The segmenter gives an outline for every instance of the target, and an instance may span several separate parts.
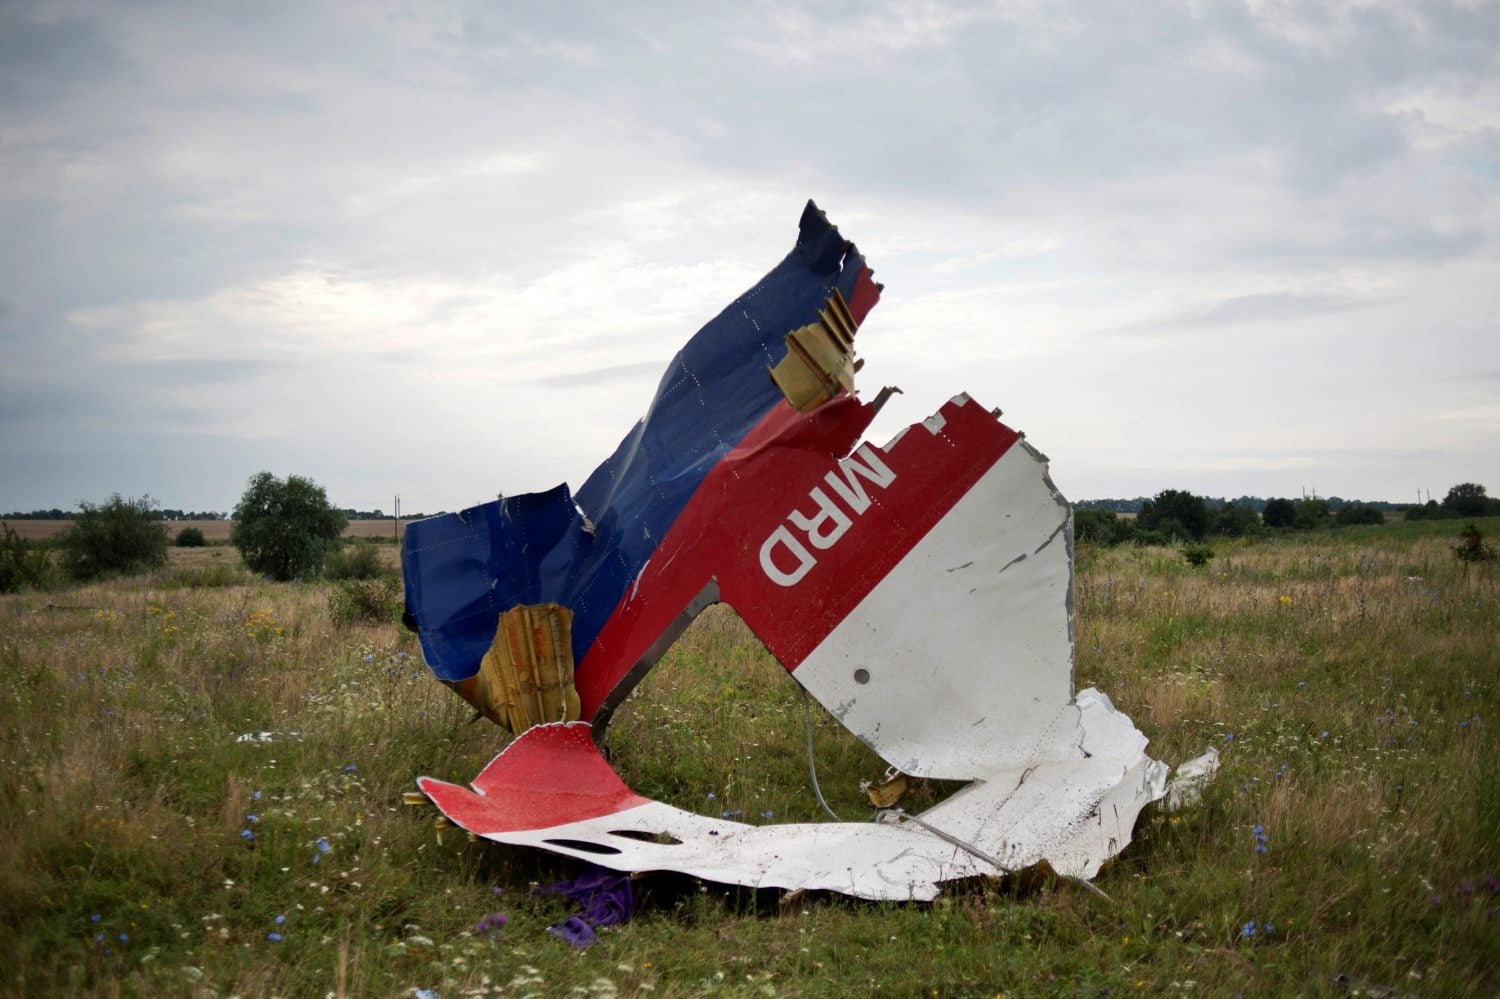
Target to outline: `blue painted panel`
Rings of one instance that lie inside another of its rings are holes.
[[[578,491],[576,507],[566,487],[514,497],[408,525],[404,555],[407,608],[417,624],[426,660],[439,679],[460,680],[474,675],[494,636],[499,614],[517,604],[557,602],[574,611],[572,632],[576,667],[585,670],[584,655],[627,589],[706,475],[782,398],[766,371],[785,356],[784,334],[809,323],[835,287],[849,300],[865,262],[810,201],[800,219],[798,243],[779,265],[695,334],[671,361],[647,413]]]

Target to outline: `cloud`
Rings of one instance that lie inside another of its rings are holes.
[[[490,10],[401,2],[376,7],[333,0],[263,8],[253,20],[210,8],[72,1],[0,7],[0,228],[22,236],[0,242],[0,337],[9,361],[0,418],[46,441],[53,459],[0,440],[0,506],[53,505],[52,484],[136,472],[109,456],[127,453],[160,479],[145,488],[175,505],[224,506],[223,485],[150,457],[191,431],[223,449],[230,489],[278,454],[336,470],[329,490],[357,505],[387,493],[396,449],[437,495],[431,508],[587,473],[647,406],[652,372],[696,329],[786,253],[803,200],[812,195],[868,256],[888,292],[859,339],[867,384],[901,383],[891,419],[917,419],[960,388],[1016,414],[1040,446],[1090,481],[1177,473],[1173,455],[1192,455],[1251,493],[1274,466],[1235,464],[1302,434],[1296,453],[1341,470],[1350,496],[1408,475],[1379,465],[1441,426],[1448,462],[1500,448],[1482,391],[1493,341],[1500,224],[1500,23],[1485,3],[1147,5],[1121,15],[1076,3],[838,2],[815,9],[778,0],[713,10],[674,2],[645,11],[603,2]],[[565,415],[524,443],[506,429],[549,405]],[[1133,472],[1099,455],[1160,442]],[[1409,453],[1390,462],[1432,470]]]

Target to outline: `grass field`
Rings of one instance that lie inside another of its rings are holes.
[[[432,680],[400,624],[337,624],[327,584],[268,584],[243,571],[232,548],[172,549],[173,564],[155,575],[76,589],[1,597],[0,800],[0,990],[9,995],[410,995],[423,988],[446,996],[932,995],[1283,994],[1493,995],[1500,986],[1500,755],[1497,751],[1497,570],[1463,564],[1450,552],[1461,524],[1439,521],[1218,544],[1214,560],[1194,570],[1171,548],[1080,551],[1076,627],[1079,685],[1097,685],[1152,738],[1151,754],[1174,764],[1216,745],[1224,768],[1202,805],[1175,815],[1148,808],[1133,843],[1096,879],[1110,902],[1044,876],[958,885],[934,904],[865,903],[821,894],[791,900],[656,874],[636,882],[642,905],[633,919],[578,952],[544,932],[573,909],[530,888],[574,874],[572,861],[435,832],[432,812],[400,803],[419,773],[465,782],[504,745],[503,735]],[[614,765],[637,791],[700,812],[740,812],[746,822],[819,821],[806,774],[802,709],[795,687],[726,608],[702,616],[618,713],[609,741]],[[818,774],[832,805],[848,818],[868,815],[857,785],[885,767],[821,712],[816,718]],[[1500,518],[1478,523],[1493,538]]]

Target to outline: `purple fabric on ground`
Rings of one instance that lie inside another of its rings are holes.
[[[581,949],[596,941],[595,927],[622,924],[634,911],[634,900],[630,876],[591,864],[579,877],[534,889],[538,894],[561,895],[583,906],[583,912],[548,928],[549,932]]]

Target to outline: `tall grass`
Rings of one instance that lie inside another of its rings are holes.
[[[582,953],[544,933],[569,907],[529,888],[573,873],[572,861],[437,833],[431,812],[400,804],[416,774],[466,781],[504,745],[503,735],[427,675],[413,637],[396,624],[341,623],[330,610],[329,585],[267,584],[244,572],[226,550],[173,550],[174,565],[147,578],[0,598],[0,840],[0,988],[9,994],[394,995],[425,987],[454,995],[941,994],[1326,993],[1387,988],[1420,994],[1487,995],[1500,986],[1500,754],[1496,753],[1497,569],[1464,565],[1452,555],[1452,526],[1423,523],[1224,545],[1199,569],[1164,547],[1081,551],[1077,595],[1078,683],[1101,687],[1151,737],[1153,754],[1174,763],[1216,745],[1224,770],[1202,804],[1186,813],[1143,812],[1136,841],[1097,878],[1111,903],[1042,876],[956,886],[934,905],[865,903],[822,894],[787,899],[657,874],[640,879],[641,911]],[[608,743],[613,764],[636,790],[687,808],[758,823],[820,820],[806,777],[803,707],[794,685],[725,607],[703,615],[619,712]],[[832,806],[850,820],[869,815],[857,782],[880,777],[885,765],[813,706],[818,775]],[[503,930],[475,926],[497,910],[511,917]]]

